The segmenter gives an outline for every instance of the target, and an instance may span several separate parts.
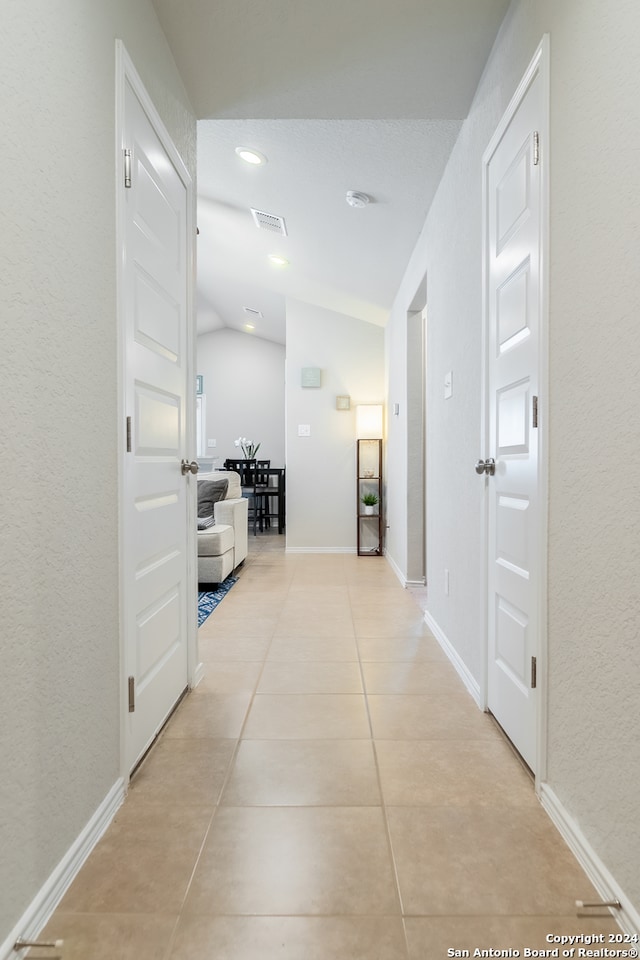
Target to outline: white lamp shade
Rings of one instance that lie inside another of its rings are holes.
[[[382,439],[383,433],[383,408],[382,404],[364,404],[356,406],[356,435],[357,439]]]

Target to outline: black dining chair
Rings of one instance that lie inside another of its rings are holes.
[[[248,500],[248,518],[253,527],[254,536],[257,535],[258,524],[263,530],[263,520],[261,508],[262,504],[261,493],[258,488],[257,459],[226,459],[225,464],[227,469],[238,473],[240,477],[242,496]]]
[[[259,512],[260,530],[270,526],[269,507],[269,497],[274,494],[269,492],[269,476],[270,460],[257,460],[256,465],[256,495],[259,505]]]

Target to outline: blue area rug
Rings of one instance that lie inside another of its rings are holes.
[[[221,601],[224,597],[235,584],[238,578],[229,575],[218,587],[215,591],[198,592],[198,627],[200,627]]]

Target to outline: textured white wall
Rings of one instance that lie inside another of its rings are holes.
[[[593,0],[514,0],[502,29],[404,279],[386,335],[390,388],[400,383],[404,361],[403,327],[407,310],[425,267],[428,275],[428,413],[427,444],[429,609],[476,678],[480,677],[480,511],[482,487],[472,469],[480,450],[481,240],[481,156],[544,32],[551,35],[550,394],[546,406],[550,445],[549,482],[549,784],[632,902],[640,907],[640,799],[640,716],[636,678],[640,670],[638,623],[640,619],[640,514],[637,491],[640,468],[640,420],[636,407],[640,367],[640,351],[636,328],[640,267],[638,257],[640,124],[638,118],[640,7],[631,0],[615,0],[607,6]],[[407,550],[401,523],[391,530],[388,547],[400,567]],[[389,513],[400,515],[404,487],[390,490]],[[390,430],[389,457],[405,456],[401,431],[392,439]],[[443,400],[443,376],[450,369],[454,375],[454,398]],[[443,596],[442,570],[451,570],[451,596]]]
[[[287,395],[286,425],[287,437],[287,550],[356,552],[355,403],[382,402],[384,387],[384,330],[369,323],[296,301],[287,300]],[[321,367],[322,383],[321,388],[301,388],[301,371],[302,367]],[[336,395],[350,395],[352,409],[348,412],[336,410]],[[311,437],[298,437],[298,424],[310,424]]]
[[[3,228],[0,232],[1,409],[0,444],[3,497],[0,561],[2,695],[0,701],[0,937],[3,941],[119,776],[119,679],[116,404],[117,394],[114,155],[115,37],[123,38],[186,162],[194,169],[195,124],[150,2],[121,0],[33,0],[28,4],[9,0],[3,4],[0,38],[0,79],[3,91],[3,144],[0,153]]]
[[[550,463],[549,622],[551,661],[549,778],[555,790],[640,911],[640,702],[637,680],[640,670],[640,516],[638,489],[640,473],[640,416],[637,403],[640,380],[640,341],[637,328],[640,281],[640,189],[640,66],[637,43],[640,32],[640,6],[631,0],[603,3],[575,0],[563,3],[561,15],[549,1],[548,11],[553,20],[552,74],[555,90],[552,113],[552,165],[550,379],[551,384]]]
[[[259,457],[271,460],[272,466],[283,466],[285,461],[285,347],[276,343],[228,329],[200,335],[197,339],[197,372],[203,375],[207,412],[207,437],[217,440],[217,448],[205,450],[205,456],[218,457],[221,463],[227,458],[242,457],[242,451],[234,446],[234,440],[242,435],[260,444]]]

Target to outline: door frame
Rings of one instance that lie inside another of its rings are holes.
[[[126,632],[124,543],[126,430],[126,382],[125,329],[126,315],[123,253],[126,233],[126,208],[123,182],[124,170],[123,151],[125,147],[125,87],[129,84],[186,189],[187,273],[188,280],[186,303],[187,328],[186,333],[187,391],[190,384],[195,384],[195,334],[194,311],[195,255],[195,197],[192,179],[144,85],[122,41],[117,39],[115,43],[115,79],[116,89],[115,124],[116,267],[117,349],[118,353],[117,376],[118,441],[119,572],[120,736],[120,770],[126,785],[131,772],[127,767],[125,716],[128,709],[126,655]],[[197,595],[196,524],[196,484],[187,481],[187,594],[193,596],[193,604],[187,604],[187,680],[189,688],[193,688],[200,678],[202,668],[198,661],[196,599]],[[195,452],[195,388],[192,401],[185,401],[187,447]]]
[[[539,129],[541,154],[540,215],[540,288],[538,373],[540,397],[539,406],[538,492],[539,496],[538,537],[539,549],[535,563],[539,586],[537,602],[539,630],[537,656],[537,677],[538,705],[536,725],[536,793],[547,778],[548,706],[548,590],[548,483],[549,397],[549,232],[550,90],[550,37],[545,34],[496,129],[482,157],[482,348],[480,457],[493,456],[488,449],[490,406],[488,396],[489,341],[488,252],[488,176],[489,162],[532,82],[539,76],[542,83],[542,116]],[[481,513],[482,575],[482,652],[481,707],[488,710],[488,599],[489,489],[485,482]]]
[[[408,491],[406,521],[406,545],[405,586],[426,586],[426,350],[426,306],[417,309],[412,306],[406,313],[406,372],[407,486]],[[419,457],[412,458],[409,451],[417,446]],[[421,543],[411,543],[417,529]],[[416,344],[417,339],[420,343],[419,353],[412,349]],[[416,403],[416,393],[419,393],[419,403]],[[421,569],[417,570],[418,562]]]

